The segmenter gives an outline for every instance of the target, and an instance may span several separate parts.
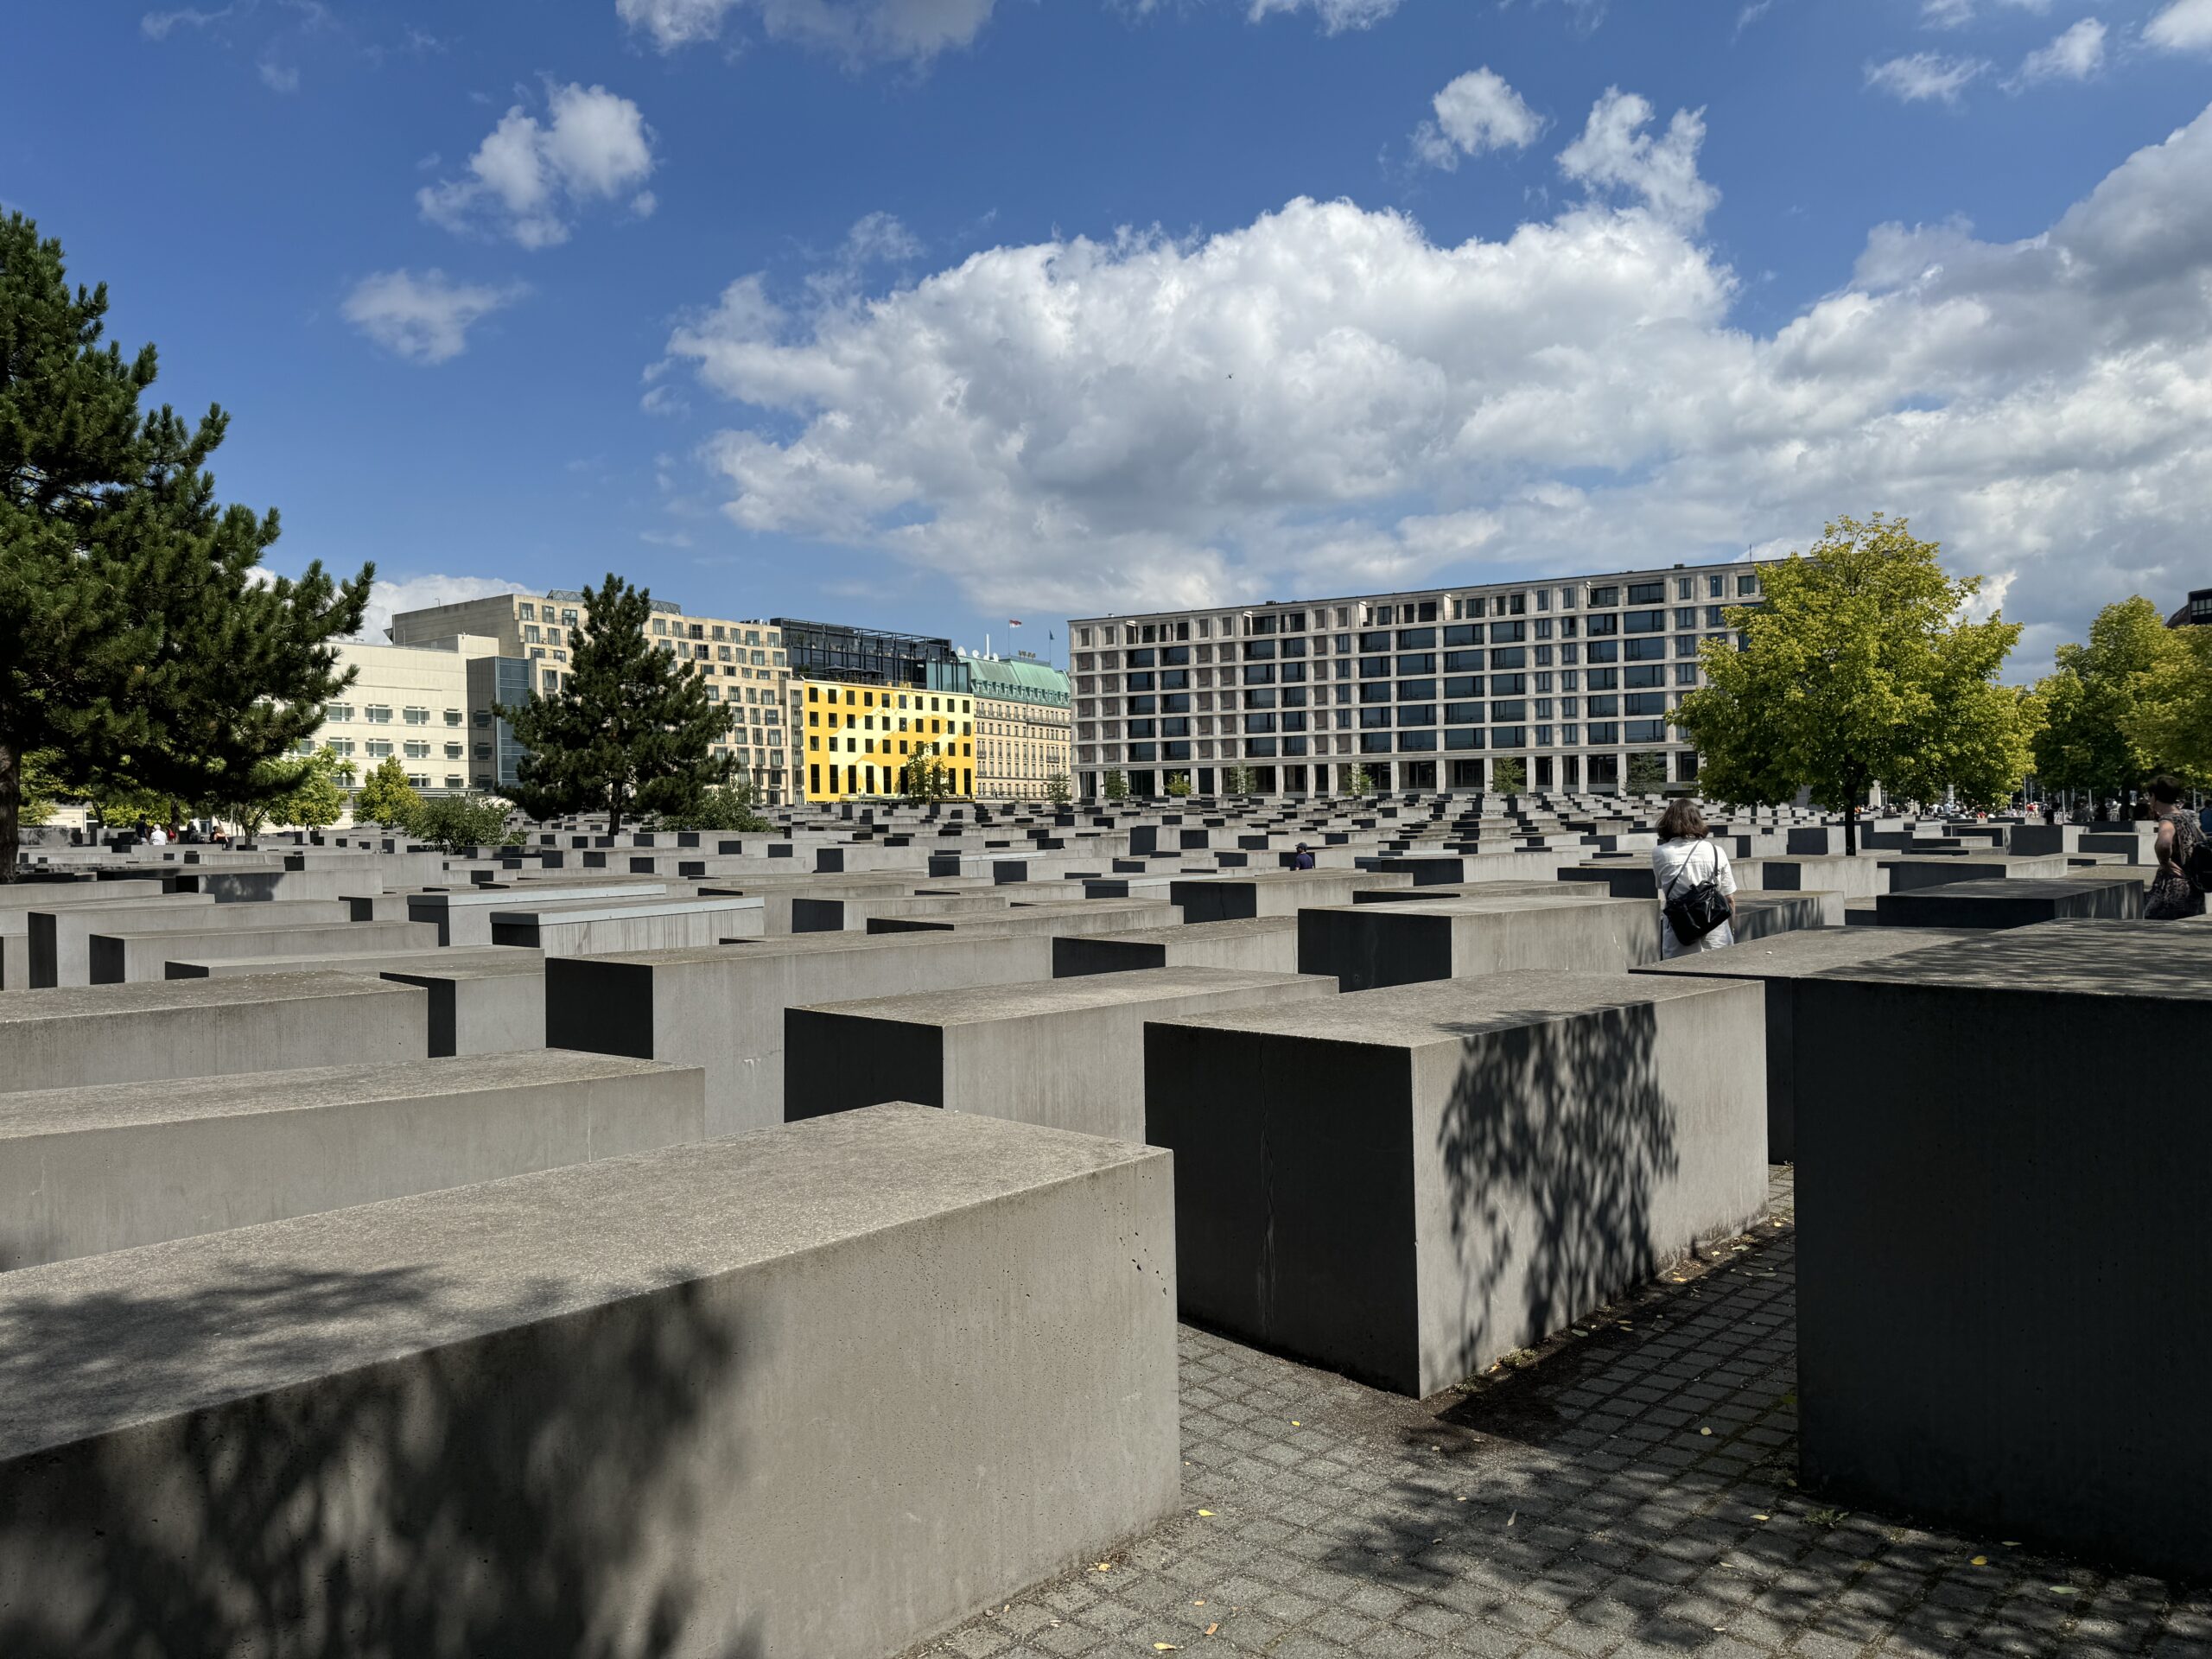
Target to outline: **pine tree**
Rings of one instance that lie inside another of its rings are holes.
[[[692,666],[649,641],[650,594],[609,573],[601,588],[583,593],[589,612],[582,627],[569,633],[570,673],[556,696],[534,693],[527,705],[499,710],[529,752],[519,766],[518,785],[509,792],[523,810],[538,819],[566,812],[605,812],[610,834],[618,833],[626,812],[680,812],[697,808],[707,791],[730,781],[735,759],[713,752],[734,724],[730,709],[707,697],[707,684]]]
[[[331,642],[359,628],[373,568],[339,583],[314,562],[297,580],[266,577],[259,564],[278,535],[277,514],[218,505],[206,463],[224,437],[228,416],[215,406],[194,427],[167,406],[142,416],[138,399],[156,378],[156,353],[149,344],[127,362],[115,345],[102,346],[106,288],[70,289],[60,243],[39,238],[33,221],[13,213],[0,221],[0,881],[16,879],[24,757],[49,750],[60,788],[79,794],[143,790],[183,801],[268,799],[264,763],[287,753],[321,724],[323,702],[347,683]]]

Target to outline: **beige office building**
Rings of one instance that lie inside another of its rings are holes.
[[[353,683],[330,701],[315,738],[302,741],[302,753],[327,750],[338,756],[341,784],[357,789],[385,759],[399,758],[413,788],[429,794],[459,791],[470,786],[470,690],[473,665],[491,661],[499,652],[495,638],[463,633],[413,646],[346,641],[338,645],[340,671],[353,670]]]
[[[493,705],[518,702],[530,691],[552,695],[566,683],[569,670],[570,632],[581,626],[588,610],[579,590],[554,590],[543,594],[499,594],[397,614],[388,632],[395,646],[466,635],[496,640],[499,663],[479,671],[477,689],[468,703],[472,766],[477,786],[492,791],[512,783],[522,752]],[[653,600],[649,634],[658,647],[690,664],[707,681],[709,697],[732,707],[736,723],[717,752],[734,755],[761,803],[779,805],[789,800],[794,763],[785,711],[790,673],[779,628],[764,621],[692,617],[672,601]]]

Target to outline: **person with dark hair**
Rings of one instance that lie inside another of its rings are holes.
[[[1310,870],[1315,868],[1315,858],[1305,842],[1296,843],[1293,868],[1299,870]]]
[[[2144,913],[2147,919],[2169,920],[2203,915],[2206,906],[2198,861],[2206,841],[2197,817],[2180,807],[2181,785],[2172,775],[2162,773],[2150,780],[2146,797],[2158,823],[2154,842],[2158,869],[2148,889]]]
[[[1663,958],[1732,946],[1736,884],[1727,855],[1712,838],[1700,812],[1688,797],[1680,797],[1669,804],[1657,826],[1659,842],[1652,853],[1652,868],[1661,913]],[[1700,924],[1718,913],[1718,924],[1704,928]],[[1710,896],[1700,893],[1709,883],[1713,892]]]

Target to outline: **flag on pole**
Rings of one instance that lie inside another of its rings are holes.
[[[1020,620],[1010,619],[1007,625],[1012,627],[1019,627],[1024,625]]]

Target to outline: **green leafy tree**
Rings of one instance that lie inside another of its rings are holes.
[[[2046,719],[2033,744],[2034,769],[2045,787],[2100,795],[2123,793],[2171,761],[2137,739],[2145,729],[2145,691],[2181,646],[2150,601],[2138,596],[2104,607],[2092,622],[2087,644],[2063,644],[2055,653],[2056,671],[2035,688]]]
[[[556,695],[534,694],[524,706],[499,710],[526,749],[513,795],[518,804],[534,818],[587,810],[607,814],[609,834],[618,833],[626,812],[663,813],[695,807],[707,791],[730,781],[735,758],[713,751],[733,728],[733,710],[707,696],[708,686],[693,664],[655,646],[647,636],[651,594],[610,573],[601,588],[583,590],[588,612],[581,628],[570,631],[570,672]]]
[[[421,798],[407,827],[413,836],[449,853],[463,848],[501,844],[505,841],[512,809],[505,801],[473,793],[459,792]]]
[[[1526,785],[1524,764],[1518,758],[1508,757],[1493,762],[1491,783],[1493,790],[1502,794],[1515,795],[1522,791]]]
[[[2157,663],[2141,677],[2126,724],[2131,741],[2155,769],[2169,770],[2199,785],[2212,785],[2212,626],[2190,626],[2169,632]]]
[[[226,814],[234,819],[247,836],[256,835],[265,823],[316,830],[337,823],[346,811],[346,797],[337,780],[340,758],[326,749],[306,756],[265,762],[257,771],[257,794],[247,801],[223,804]]]
[[[1055,772],[1048,776],[1046,781],[1046,799],[1056,807],[1066,807],[1072,801],[1072,785],[1068,774],[1064,772]]]
[[[1629,757],[1626,772],[1626,787],[1630,792],[1640,794],[1655,794],[1664,790],[1668,782],[1666,764],[1662,756],[1650,753],[1637,753]]]
[[[1108,769],[1103,779],[1102,788],[1104,798],[1117,801],[1127,799],[1128,793],[1127,777],[1120,767]]]
[[[387,757],[372,770],[352,805],[355,823],[372,823],[410,832],[423,804],[420,794],[409,784],[403,765],[397,757]]]
[[[1255,783],[1254,770],[1247,765],[1236,764],[1224,768],[1222,773],[1223,792],[1229,796],[1249,795],[1254,791]]]
[[[50,753],[57,786],[82,798],[137,792],[170,802],[268,799],[264,763],[285,755],[321,723],[323,702],[348,683],[331,642],[360,627],[373,568],[340,583],[312,563],[297,580],[268,575],[261,563],[278,536],[277,514],[219,505],[207,463],[225,436],[228,417],[217,407],[192,425],[167,406],[142,415],[138,401],[157,375],[150,344],[126,361],[117,346],[102,344],[107,290],[68,285],[61,248],[19,213],[0,219],[0,880],[16,880],[26,755]]]
[[[1937,544],[1913,538],[1904,518],[1867,520],[1839,519],[1806,556],[1794,555],[1764,573],[1764,603],[1729,608],[1726,620],[1745,640],[1741,648],[1708,640],[1700,654],[1708,684],[1686,696],[1673,720],[1700,752],[1700,786],[1707,796],[1736,804],[1779,804],[1805,788],[1822,808],[1845,815],[1847,852],[1856,854],[1859,804],[1877,784],[1898,795],[1934,801],[1950,788],[1972,804],[2007,799],[2028,768],[2037,707],[1995,679],[2021,629],[1996,615],[1969,620],[1980,578],[1950,579],[1939,566]]]
[[[955,772],[945,762],[951,751],[938,742],[925,745],[918,744],[900,770],[900,790],[907,799],[919,803],[944,800],[955,793]]]
[[[51,751],[41,751],[24,755],[22,765],[22,800],[19,810],[19,823],[34,826],[48,823],[55,810],[62,791],[57,757]]]
[[[1346,794],[1354,797],[1364,797],[1372,793],[1374,786],[1371,775],[1364,765],[1356,765],[1351,770],[1346,783]]]
[[[773,825],[756,810],[753,787],[749,780],[739,779],[729,784],[706,790],[696,804],[663,814],[658,820],[659,826],[673,830],[757,834],[769,832]]]
[[[1170,773],[1164,786],[1164,793],[1170,798],[1180,798],[1191,796],[1193,792],[1192,780],[1188,772],[1179,772]]]

